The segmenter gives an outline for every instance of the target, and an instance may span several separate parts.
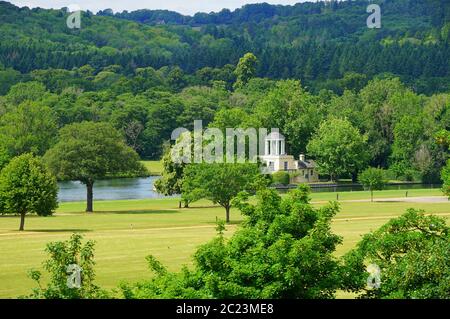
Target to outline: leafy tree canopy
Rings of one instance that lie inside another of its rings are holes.
[[[8,165],[1,170],[0,177],[0,212],[3,214],[20,214],[21,220],[19,230],[24,231],[25,214],[36,214],[40,216],[47,216],[52,214],[57,207],[57,193],[58,189],[56,179],[48,170],[46,166],[42,163],[40,159],[35,157],[31,154],[24,154],[12,159]]]

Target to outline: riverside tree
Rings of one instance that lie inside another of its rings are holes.
[[[0,212],[4,214],[20,214],[20,231],[24,231],[25,215],[33,213],[42,216],[47,216],[52,214],[57,207],[57,193],[58,189],[55,177],[51,174],[41,160],[35,157],[31,154],[24,154],[11,160],[7,166],[1,171],[0,178]]]
[[[154,185],[158,193],[168,196],[177,194],[181,194],[182,190],[182,186],[184,174],[183,173],[186,164],[182,163],[175,163],[172,159],[170,148],[167,148],[164,155],[162,160],[163,164],[163,170],[161,178],[156,181]],[[185,197],[184,202],[184,207],[187,208],[189,204],[189,202]],[[179,203],[179,208],[181,208],[182,200]]]
[[[86,212],[93,212],[93,185],[96,180],[108,177],[119,176],[128,176],[144,174],[145,169],[139,161],[139,157],[135,151],[125,144],[124,140],[120,133],[108,123],[81,122],[65,126],[60,131],[58,143],[45,154],[44,159],[53,173],[60,179],[65,180],[76,180],[86,185],[87,191],[87,203]]]

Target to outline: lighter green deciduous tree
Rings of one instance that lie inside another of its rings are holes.
[[[357,128],[353,127],[351,123],[345,119],[332,118],[321,123],[316,133],[314,134],[307,147],[309,153],[317,162],[321,173],[329,174],[333,181],[343,174],[354,175],[364,168],[367,163],[368,158],[367,151],[367,137],[361,134]]]
[[[21,218],[19,230],[24,231],[25,218],[26,214],[34,213],[41,216],[47,216],[52,214],[57,207],[57,193],[58,189],[55,177],[51,174],[41,160],[35,157],[31,154],[24,154],[15,158],[1,171],[0,178],[0,211],[5,214],[19,214]]]

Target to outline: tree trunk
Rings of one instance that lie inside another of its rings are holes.
[[[371,190],[371,202],[373,202],[373,190]]]
[[[182,205],[182,203],[183,202],[179,201],[179,207],[177,208],[181,209]]]
[[[228,204],[226,207],[225,205],[226,213],[226,223],[230,223],[230,207]]]
[[[87,205],[86,212],[91,213],[93,212],[93,186],[94,182],[89,182],[86,184],[87,190]]]
[[[25,213],[21,213],[20,216],[21,218],[20,222],[20,226],[19,231],[23,231],[24,230],[25,218]]]
[[[190,202],[186,201],[184,203],[184,208],[189,208],[189,203]]]

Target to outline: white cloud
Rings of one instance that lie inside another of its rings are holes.
[[[22,1],[9,1],[17,6],[21,6],[48,8],[56,8],[67,7],[74,4],[78,5],[84,10],[90,10],[94,12],[104,9],[111,8],[116,12],[126,10],[131,11],[139,9],[166,9],[192,15],[197,12],[209,12],[213,11],[217,12],[224,8],[228,8],[232,10],[248,3],[256,3],[265,2],[273,4],[294,4],[298,2],[305,2],[305,0],[168,0],[164,1],[158,0],[129,0],[125,1],[121,0],[94,0],[96,1],[88,0],[26,0]]]

